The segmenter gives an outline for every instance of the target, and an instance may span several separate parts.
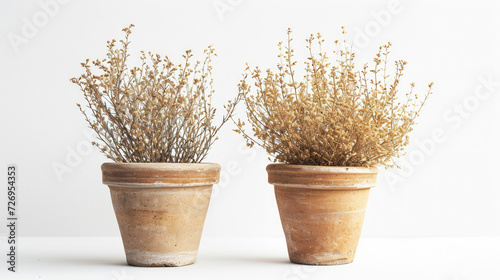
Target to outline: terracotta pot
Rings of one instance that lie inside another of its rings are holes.
[[[376,185],[377,168],[309,166],[280,164],[269,164],[267,168],[269,179],[269,183],[275,185],[275,193],[283,229],[285,234],[289,255],[291,262],[301,264],[324,265],[346,264],[353,261],[361,232],[366,207],[370,188]]]
[[[219,182],[220,165],[212,163],[106,163],[102,165],[103,183],[109,186],[114,209],[118,222],[126,254],[128,264],[136,266],[182,266],[194,263],[196,259],[205,219],[212,191],[212,185]]]

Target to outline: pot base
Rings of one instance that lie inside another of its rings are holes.
[[[317,255],[319,254],[312,254],[302,255],[298,254],[290,255],[290,261],[297,264],[316,265],[337,265],[348,264],[353,262],[354,258],[339,258],[338,254],[325,254]]]
[[[177,267],[189,265],[195,263],[197,256],[197,251],[183,252],[165,253],[147,252],[139,250],[126,250],[127,263],[132,266],[147,267]]]

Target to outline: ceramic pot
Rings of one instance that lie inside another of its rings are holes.
[[[120,230],[128,264],[135,266],[184,266],[195,262],[212,191],[212,185],[219,182],[220,165],[211,163],[104,163],[102,167],[103,183],[109,186],[114,209]]]
[[[269,179],[269,183],[274,185],[276,198],[281,220],[287,243],[288,251],[291,262],[300,264],[323,265],[331,265],[351,263],[354,259],[362,227],[370,189],[376,185],[377,168],[312,166],[277,164],[269,164],[267,168]]]

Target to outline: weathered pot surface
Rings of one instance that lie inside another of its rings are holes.
[[[212,191],[212,185],[219,182],[220,165],[213,163],[106,163],[102,165],[103,183],[109,186],[114,209],[118,222],[126,254],[128,264],[136,266],[184,266],[195,262]]]
[[[269,179],[269,183],[275,185],[275,193],[281,220],[287,243],[290,260],[295,263],[318,265],[330,265],[351,263],[354,259],[361,231],[370,188],[376,185],[377,168],[351,167],[333,167],[278,164],[269,164],[267,168]]]

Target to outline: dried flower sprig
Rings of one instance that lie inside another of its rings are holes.
[[[79,86],[84,95],[86,106],[77,104],[89,125],[97,134],[98,141],[93,142],[106,156],[116,162],[173,162],[192,163],[201,162],[206,156],[209,149],[217,138],[216,134],[232,115],[240,97],[225,105],[226,112],[219,125],[212,125],[217,110],[212,106],[211,98],[214,93],[211,62],[215,52],[211,46],[205,50],[206,58],[202,61],[191,62],[193,55],[189,49],[183,56],[183,63],[177,65],[172,62],[169,57],[156,54],[141,52],[142,65],[128,69],[127,65],[129,38],[133,24],[124,29],[125,39],[119,41],[121,48],[117,48],[115,39],[107,42],[108,53],[106,59],[82,63],[85,73],[70,80]]]
[[[258,67],[251,71],[248,65],[243,78],[238,86],[247,108],[247,118],[254,136],[249,135],[245,130],[246,124],[240,120],[234,121],[238,127],[235,131],[243,135],[247,141],[247,145],[251,147],[255,144],[262,147],[273,157],[275,162],[282,162],[290,164],[332,166],[369,166],[384,165],[388,167],[394,166],[393,159],[402,155],[404,147],[409,143],[409,135],[424,104],[431,93],[433,83],[429,84],[427,93],[421,99],[414,91],[414,82],[406,95],[400,96],[398,90],[406,62],[401,60],[395,61],[395,73],[393,77],[386,73],[390,43],[380,47],[374,59],[373,68],[369,69],[367,64],[360,70],[356,70],[354,62],[355,55],[344,38],[343,42],[335,41],[335,51],[336,63],[331,63],[326,52],[322,51],[324,40],[320,34],[312,35],[306,40],[309,56],[305,64],[305,75],[300,81],[295,73],[297,61],[293,60],[294,52],[291,46],[291,32],[289,28],[287,44],[279,43],[279,61],[276,73],[268,69],[264,75]],[[255,89],[253,93],[247,79],[254,79]],[[343,26],[342,33],[346,33]],[[316,45],[318,51],[313,50]]]

